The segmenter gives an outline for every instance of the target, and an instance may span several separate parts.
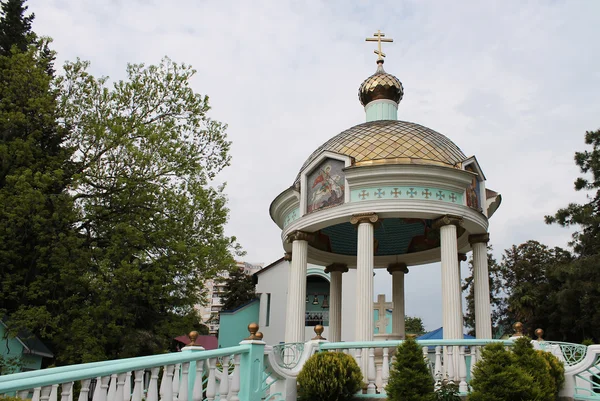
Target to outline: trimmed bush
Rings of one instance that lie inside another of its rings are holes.
[[[471,383],[472,391],[469,396],[469,401],[508,401],[521,400],[554,401],[558,395],[558,390],[564,379],[564,368],[561,372],[560,366],[554,364],[549,357],[554,357],[548,353],[535,351],[529,338],[521,337],[515,341],[514,347],[509,351],[501,344],[490,344],[482,349],[482,358],[475,366]]]
[[[564,364],[558,358],[549,352],[538,350],[536,352],[540,354],[544,359],[547,363],[550,374],[553,378],[555,389],[557,395],[565,381],[564,373],[565,371]]]
[[[414,338],[408,338],[399,345],[396,352],[396,359],[391,369],[388,384],[385,389],[387,393],[388,400],[393,401],[432,401],[436,399],[434,392],[434,381],[423,357],[422,351],[418,344]]]
[[[298,390],[299,399],[303,401],[349,401],[362,387],[363,376],[358,366],[353,357],[342,353],[334,352],[319,352],[311,357],[307,360],[297,378]]]

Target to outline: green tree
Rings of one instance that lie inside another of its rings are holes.
[[[297,377],[299,401],[311,401],[315,400],[324,401],[348,401],[354,399],[354,395],[361,389],[363,377],[360,369],[353,357],[344,353],[332,352],[318,352],[310,357],[306,362]]]
[[[434,385],[433,379],[424,359],[422,351],[416,340],[412,338],[408,338],[400,344],[397,348],[395,361],[392,366],[388,383],[385,389],[389,400],[394,401],[430,401],[435,400]]]
[[[420,334],[425,333],[425,330],[423,322],[421,318],[420,317],[416,317],[406,316],[405,319],[405,331],[406,333],[415,334]]]
[[[67,132],[57,124],[57,111],[56,94],[51,85],[51,78],[46,72],[47,62],[42,51],[32,45],[22,52],[15,46],[9,55],[0,55],[0,314],[7,314],[11,333],[15,334],[21,329],[26,329],[49,341],[65,319],[63,310],[82,302],[84,286],[81,282],[86,270],[86,255],[82,252],[75,224],[78,220],[68,188],[74,166],[70,161],[72,151],[63,145]]]
[[[11,48],[15,45],[18,51],[25,52],[30,44],[32,44],[35,36],[31,30],[31,24],[34,18],[34,14],[25,15],[28,7],[24,5],[25,0],[7,0],[0,3],[0,55],[7,56],[11,54]]]
[[[256,298],[255,287],[252,276],[245,274],[244,269],[234,268],[229,272],[229,276],[224,280],[225,284],[225,291],[222,297],[223,310],[232,310],[245,304]]]
[[[68,144],[75,150],[73,159],[77,166],[70,189],[81,217],[77,227],[91,253],[91,262],[85,278],[90,284],[85,303],[72,313],[71,338],[61,353],[63,362],[87,361],[163,351],[173,336],[190,330],[200,320],[193,306],[202,302],[203,282],[213,277],[220,267],[233,265],[233,253],[239,250],[234,239],[223,235],[228,213],[223,187],[214,188],[209,184],[229,162],[226,126],[208,117],[208,98],[194,92],[188,83],[195,72],[191,67],[165,59],[158,65],[128,65],[127,79],[110,84],[107,77],[96,78],[87,72],[90,63],[79,61],[65,64],[65,75],[59,78],[59,119],[69,130]],[[154,336],[145,349],[131,349],[129,343],[147,334]],[[103,333],[93,337],[88,333]]]
[[[588,197],[588,202],[583,204],[570,203],[566,208],[559,209],[553,216],[544,216],[547,224],[556,223],[564,227],[579,226],[580,230],[575,232],[571,244],[578,255],[583,257],[600,254],[600,130],[585,132],[585,145],[591,145],[592,149],[581,152],[576,152],[574,159],[583,176],[577,178],[574,185],[576,191],[587,191],[592,192]]]

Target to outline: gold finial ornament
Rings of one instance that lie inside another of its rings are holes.
[[[518,337],[524,336],[523,335],[522,331],[523,329],[523,325],[521,322],[516,322],[513,326],[513,330],[514,328],[515,332],[513,336]]]
[[[244,340],[259,340],[258,336],[257,338],[257,333],[259,329],[259,327],[257,323],[253,322],[248,325],[248,330],[250,334],[250,336]]]
[[[263,337],[264,336],[262,332],[258,331],[259,332],[256,332],[255,336],[257,340],[262,341]]]
[[[196,340],[199,334],[197,331],[191,331],[188,335],[190,342],[188,345],[189,346],[196,346],[201,344],[196,344]]]
[[[367,43],[368,42],[378,42],[378,49],[373,51],[378,57],[377,62],[379,63],[383,63],[384,59],[383,58],[387,56],[382,51],[381,42],[386,42],[390,43],[394,40],[390,38],[384,38],[385,36],[386,35],[379,30],[377,32],[373,34],[374,38],[366,38]]]
[[[544,330],[540,328],[539,328],[534,331],[536,332],[534,332],[537,337],[537,341],[541,342],[544,341],[542,337],[543,337],[544,333]]]
[[[322,338],[322,334],[324,330],[324,326],[320,325],[316,325],[314,329],[314,331],[316,334],[316,336],[311,340],[326,340],[323,336]]]

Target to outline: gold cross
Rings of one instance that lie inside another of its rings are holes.
[[[377,61],[383,61],[383,57],[386,57],[385,53],[382,52],[381,45],[382,42],[393,42],[393,39],[383,39],[386,35],[379,30],[375,33],[374,34],[375,38],[366,38],[367,43],[368,42],[378,42],[378,49],[373,52],[379,56]]]

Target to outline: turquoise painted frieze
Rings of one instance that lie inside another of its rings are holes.
[[[356,202],[369,201],[385,199],[430,200],[463,205],[464,203],[464,193],[455,191],[431,187],[415,186],[382,186],[380,187],[373,187],[353,188],[351,191],[350,202]]]
[[[298,219],[300,217],[299,208],[299,207],[294,209],[286,215],[284,219],[283,225],[284,229],[286,227],[294,221]]]

